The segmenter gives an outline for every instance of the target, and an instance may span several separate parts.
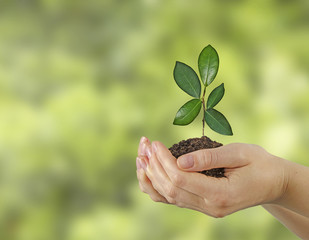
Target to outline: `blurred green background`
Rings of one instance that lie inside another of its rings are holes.
[[[214,219],[200,213],[152,202],[149,197],[139,191],[135,173],[135,160],[139,139],[143,134],[153,140],[161,140],[167,147],[185,138],[201,136],[201,120],[186,127],[173,126],[172,121],[177,110],[189,97],[176,86],[172,74],[176,60],[184,62],[197,70],[197,57],[205,45],[211,44],[217,49],[220,59],[219,73],[209,90],[224,82],[227,94],[217,108],[224,113],[232,125],[234,136],[226,137],[217,134],[207,128],[205,133],[211,138],[222,143],[243,142],[259,144],[274,154],[302,164],[308,164],[309,118],[309,46],[309,0],[213,1],[207,0],[185,1],[133,0],[129,1],[113,0],[75,0],[36,0],[5,1],[0,2],[0,239],[37,240],[45,239],[92,240],[223,239],[298,239],[260,207],[251,208],[220,219]]]

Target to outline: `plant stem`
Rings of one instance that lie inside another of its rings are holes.
[[[202,136],[206,136],[204,135],[205,121],[205,110],[206,112],[205,104],[205,100],[206,86],[205,87],[203,92],[202,101],[203,108],[203,112],[202,117],[203,115],[202,121],[203,127],[202,132]]]

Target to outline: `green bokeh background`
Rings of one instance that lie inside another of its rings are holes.
[[[208,0],[184,1],[134,0],[130,1],[92,0],[85,1],[61,0],[0,1],[0,239],[41,240],[57,239],[80,240],[147,240],[168,239],[174,240],[197,239],[282,239],[298,239],[259,206],[233,214],[222,219],[214,219],[200,213],[152,202],[149,197],[139,191],[135,173],[135,160],[139,139],[143,135],[169,146],[183,139],[201,135],[201,119],[186,127],[173,126],[172,122],[177,109],[190,98],[177,87],[172,76],[175,60],[184,62],[197,70],[197,60],[199,52],[208,44],[212,44],[218,51],[220,58],[220,68],[216,79],[210,87],[210,91],[224,81],[226,90],[225,96],[217,108],[225,114],[233,127],[234,137],[221,136],[207,128],[206,133],[209,137],[223,143],[242,142],[259,144],[274,154],[293,161],[308,165],[309,117],[309,4],[309,0],[213,1]]]

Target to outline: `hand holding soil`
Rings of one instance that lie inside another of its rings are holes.
[[[234,143],[216,148],[199,150],[182,156],[176,159],[166,147],[160,142],[150,143],[149,139],[142,137],[138,151],[137,164],[137,175],[141,190],[149,195],[154,201],[171,204],[195,210],[214,217],[223,217],[239,210],[258,205],[265,204],[264,207],[290,229],[300,236],[309,236],[308,228],[309,224],[309,208],[308,204],[309,198],[308,188],[309,182],[309,168],[296,164],[272,155],[257,145]],[[225,177],[217,178],[206,176],[198,172],[214,168],[224,168]]]
[[[171,203],[181,207],[185,207],[197,210],[213,217],[223,217],[236,211],[260,204],[269,203],[274,203],[284,195],[287,184],[285,172],[286,162],[271,155],[261,148],[255,145],[243,144],[231,144],[217,148],[197,151],[181,156],[176,160],[165,146],[159,142],[153,142],[152,147],[147,140],[144,147],[140,150],[139,161],[145,161],[138,166],[145,166],[138,170],[139,179],[142,180],[147,177],[152,186],[144,184],[144,180],[140,182],[144,191],[149,194],[154,193],[151,197],[155,199],[165,199],[165,202]],[[197,172],[212,169],[215,168],[225,168],[225,177],[221,178],[208,177]]]

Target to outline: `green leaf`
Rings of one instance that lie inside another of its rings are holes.
[[[193,69],[187,65],[183,63],[177,61],[174,70],[174,78],[177,84],[180,88],[191,96],[197,98],[199,98],[201,93],[201,84],[199,79],[197,75]]]
[[[196,117],[199,113],[201,108],[201,103],[202,103],[200,99],[192,99],[186,103],[180,108],[176,114],[173,124],[176,125],[187,125],[191,123]]]
[[[215,49],[210,45],[207,45],[202,51],[199,56],[198,63],[199,70],[203,84],[207,86],[211,84],[211,83],[215,78],[217,74],[219,66],[219,57]]]
[[[207,109],[205,112],[205,120],[208,125],[210,128],[218,133],[225,135],[233,135],[233,133],[230,125],[227,120],[224,116],[223,114],[216,110],[211,108],[212,109]]]
[[[218,104],[224,95],[225,91],[224,87],[224,83],[222,83],[222,84],[213,90],[210,94],[207,101],[207,109],[212,108]]]

